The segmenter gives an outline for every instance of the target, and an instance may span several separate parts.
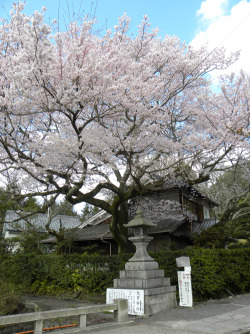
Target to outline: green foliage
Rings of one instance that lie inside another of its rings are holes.
[[[18,187],[13,183],[8,185],[6,189],[2,188],[0,188],[0,234],[1,234],[3,226],[4,223],[7,210],[21,210],[27,212],[34,212],[40,209],[39,205],[34,198],[28,198],[16,200],[14,197],[13,193],[17,194],[21,192],[19,191]],[[0,254],[11,252],[13,249],[17,240],[1,240],[0,238]]]
[[[0,278],[0,287],[1,285],[0,294],[0,316],[11,314],[17,310],[20,303],[20,289],[15,285],[6,281],[1,280]]]
[[[74,211],[74,206],[66,200],[64,198],[64,200],[60,202],[56,202],[50,206],[49,210],[53,212],[53,215],[63,215],[76,216],[77,214],[75,210]],[[44,204],[46,205],[46,201]]]
[[[203,296],[208,297],[220,297],[225,295],[225,289],[226,287],[224,274],[222,271],[223,266],[223,262],[219,252],[212,249],[209,253],[203,249],[199,249],[194,252],[192,251],[190,259],[191,259],[192,275],[194,277],[193,284],[193,288],[196,292],[196,296],[199,299],[203,299]]]
[[[250,161],[243,162],[222,172],[213,173],[210,178],[209,183],[205,183],[198,186],[199,189],[203,192],[210,198],[219,203],[219,207],[215,209],[217,217],[225,213],[228,207],[235,204],[242,195],[242,194],[246,194],[249,189],[249,185],[250,179],[249,180],[250,170]]]
[[[31,288],[31,292],[32,292],[39,295],[59,295],[62,293],[68,292],[67,291],[67,289],[63,289],[60,285],[59,287],[56,282],[49,282],[45,279],[38,279],[32,284]]]
[[[200,233],[193,236],[194,245],[196,246],[208,248],[250,248],[250,192],[244,196],[240,196],[239,198],[235,197],[230,200],[225,210],[221,216],[220,223],[215,225]]]
[[[3,223],[5,219],[6,211],[8,210],[15,209],[17,208],[17,204],[6,189],[0,188],[0,234],[1,234],[3,226]]]
[[[1,263],[0,264],[0,316],[11,314],[17,310],[20,303],[21,290],[19,285],[13,283],[8,281],[7,276],[6,278],[5,273],[3,270]]]
[[[43,245],[40,244],[40,241],[48,237],[48,234],[42,233],[41,233],[33,227],[31,227],[26,230],[23,231],[18,238],[19,247],[18,251],[23,253],[26,254],[33,253],[38,254],[42,254],[43,252]]]
[[[117,277],[127,261],[128,257],[122,260],[122,258],[83,254],[65,255],[39,255],[31,254],[29,255],[19,254],[4,256],[0,257],[2,264],[2,269],[6,274],[8,280],[14,284],[22,284],[30,293],[30,286],[33,293],[44,294],[58,295],[62,293],[72,293],[74,294],[85,293],[89,294],[94,293],[103,293],[107,287],[111,287],[113,278]]]
[[[100,209],[97,207],[86,203],[83,209],[82,208],[81,216],[82,220],[84,220],[98,212]]]
[[[66,253],[71,253],[75,246],[74,239],[74,235],[75,229],[66,229],[61,223],[59,230],[53,229],[49,223],[46,224],[46,229],[48,233],[56,239],[56,253],[59,255]],[[77,216],[77,214],[74,209],[74,206],[66,200],[62,200],[64,201],[53,203],[49,208],[49,213],[50,219],[51,219],[56,216],[60,215],[73,216]],[[44,205],[44,209],[48,204],[45,200]],[[80,225],[80,220],[79,223]]]
[[[107,288],[113,286],[113,279],[119,277],[119,271],[124,270],[124,266],[131,256],[131,254],[121,255],[109,257],[107,256],[80,254],[64,255],[28,255],[18,254],[16,255],[1,256],[2,270],[5,273],[7,281],[16,285],[21,284],[28,289],[26,291],[39,294],[58,295],[64,293],[70,293],[79,296],[79,295],[104,294]],[[172,285],[178,285],[177,276],[176,258],[182,256],[189,256],[191,261],[193,294],[195,300],[205,300],[211,298],[217,298],[227,295],[229,290],[232,294],[250,292],[250,249],[208,249],[189,247],[183,250],[161,252],[150,254],[159,264],[160,268],[164,269],[166,277],[170,277]]]
[[[225,212],[221,219],[224,224],[225,233],[232,238],[231,239],[228,247],[250,247],[250,191],[244,196],[240,197],[233,206],[229,206],[225,215]]]
[[[11,254],[13,252],[16,242],[12,239],[13,240],[9,239],[5,239],[1,233],[0,234],[0,255]]]
[[[220,248],[222,249],[226,247],[229,241],[228,235],[227,234],[222,224],[218,223],[218,224],[214,225],[198,234],[194,234],[192,237],[194,246],[213,249],[211,248]]]
[[[25,199],[22,204],[22,211],[27,212],[35,212],[40,210],[41,208],[41,207],[34,198],[30,197],[30,198]]]
[[[159,264],[161,268],[165,270],[165,275],[170,277],[173,285],[178,285],[177,276],[177,270],[175,262],[176,257],[185,256],[190,257],[192,272],[192,285],[194,297],[195,300],[205,300],[211,298],[218,298],[228,294],[229,291],[234,294],[248,292],[250,291],[250,249],[207,249],[192,247],[187,247],[186,249],[173,252],[165,252],[152,254],[155,259]]]
[[[20,191],[12,185],[13,186],[9,186],[5,189],[0,187],[0,221],[4,221],[5,215],[7,210],[21,210],[27,212],[34,212],[40,209],[41,208],[34,198],[25,198],[21,200],[16,200],[13,195],[13,192],[17,193]]]

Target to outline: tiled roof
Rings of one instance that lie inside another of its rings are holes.
[[[195,225],[193,229],[193,233],[200,233],[205,230],[206,230],[210,227],[216,224],[217,222],[218,224],[218,220],[216,218],[212,218],[210,219],[206,219],[204,220],[200,223]]]
[[[75,238],[73,238],[77,241],[86,240],[94,240],[107,239],[112,238],[112,235],[109,228],[109,224],[100,224],[98,225],[92,226],[88,226],[82,229],[77,229],[77,231],[75,231]]]
[[[93,240],[108,239],[113,238],[109,228],[109,224],[107,223],[100,223],[100,224],[92,226],[86,226],[82,228],[77,229],[74,233],[74,240],[76,241]],[[172,219],[161,221],[157,223],[157,227],[149,229],[149,234],[152,234],[166,232],[171,233],[181,225],[183,224],[186,219],[184,216],[181,216],[176,219]],[[129,228],[129,235],[131,235],[132,234]]]
[[[157,223],[157,227],[155,228],[150,229],[149,232],[151,234],[163,232],[167,232],[172,233],[180,226],[186,221],[186,217],[182,216],[178,216],[178,217],[170,219],[162,220]]]
[[[109,224],[98,224],[100,225],[92,226],[87,226],[84,228],[79,228],[73,231],[67,232],[66,231],[66,235],[70,233],[70,237],[75,241],[84,241],[93,240],[111,239],[113,238],[109,228]],[[55,243],[56,239],[53,237],[42,241],[42,243]]]
[[[83,241],[112,239],[113,238],[109,228],[109,223],[103,223],[98,225],[90,226],[90,225],[80,229],[76,229],[71,236],[73,236],[74,241]],[[149,229],[149,235],[152,235],[162,233],[168,233],[173,234],[177,236],[184,236],[189,237],[191,236],[190,232],[183,230],[184,224],[187,220],[187,218],[183,216],[180,216],[175,219],[168,219],[157,222],[157,227]],[[205,220],[201,223],[193,223],[193,233],[198,232],[202,230],[207,228],[215,224],[217,222],[214,220]],[[132,233],[129,228],[129,235],[133,234]],[[52,242],[49,239],[45,242]]]
[[[20,231],[25,230],[28,224],[27,221],[34,227],[41,232],[45,232],[45,226],[47,222],[48,218],[47,214],[38,213],[31,216],[25,219],[20,218],[21,214],[12,210],[7,210],[5,218],[4,231]],[[59,231],[61,225],[65,230],[77,228],[81,223],[80,218],[77,216],[58,215],[54,217],[53,216],[50,226],[53,230]]]
[[[179,215],[174,218],[162,220],[157,222],[157,226],[154,228],[150,228],[148,232],[151,235],[162,233],[168,233],[176,235],[183,235],[190,236],[190,230],[187,234],[187,231],[181,227],[186,225],[182,225],[187,221],[187,217],[183,215]],[[100,223],[93,226],[85,226],[84,228],[78,229],[74,232],[74,240],[78,241],[91,240],[109,239],[113,237],[109,229],[109,223]],[[204,230],[218,222],[214,219],[208,219],[200,223],[193,223],[193,229],[192,233],[199,233]],[[129,235],[132,233],[129,231]]]

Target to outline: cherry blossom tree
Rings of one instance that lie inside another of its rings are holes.
[[[166,36],[162,39],[157,36],[158,30],[150,30],[149,19],[145,16],[139,27],[137,37],[129,36],[129,18],[125,15],[121,17],[113,30],[100,35],[94,33],[94,22],[85,18],[80,24],[71,23],[65,31],[54,32],[54,23],[48,25],[44,19],[45,9],[30,16],[23,14],[24,4],[13,5],[9,20],[2,19],[0,31],[0,153],[2,178],[8,173],[18,178],[24,196],[49,196],[51,205],[60,195],[74,205],[83,202],[102,208],[113,215],[111,230],[122,251],[126,247],[126,236],[123,225],[127,218],[126,204],[129,199],[149,192],[155,184],[183,182],[193,185],[209,179],[209,175],[227,159],[234,159],[240,151],[248,150],[249,120],[249,78],[243,74],[239,77],[223,77],[221,84],[221,92],[211,92],[209,75],[210,71],[226,69],[237,57],[237,53],[225,58],[224,51],[218,48],[209,53],[205,47],[198,50],[188,47],[176,37]],[[105,193],[111,194],[111,201],[105,200]]]

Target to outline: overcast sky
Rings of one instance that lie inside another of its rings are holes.
[[[237,72],[241,68],[250,73],[250,1],[244,0],[164,0],[53,0],[26,0],[25,12],[30,15],[36,10],[40,11],[43,6],[47,8],[46,15],[46,19],[51,21],[60,17],[60,23],[62,27],[65,19],[70,12],[71,18],[74,11],[78,15],[83,16],[88,14],[97,19],[99,28],[104,31],[113,27],[117,22],[117,18],[125,12],[131,19],[131,33],[135,35],[137,30],[138,25],[142,19],[144,14],[147,14],[151,22],[152,27],[158,27],[160,30],[159,34],[163,36],[167,34],[179,36],[180,40],[192,45],[197,46],[207,42],[211,49],[220,46],[225,46],[228,52],[237,50],[241,50],[241,55],[239,60],[231,69]],[[12,5],[12,0],[0,0],[1,5],[0,10],[0,17],[7,17]]]

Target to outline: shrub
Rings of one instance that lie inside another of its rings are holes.
[[[6,281],[2,279],[0,279],[0,287],[1,285],[0,294],[0,316],[11,314],[17,310],[20,303],[20,292],[17,286]]]
[[[161,268],[165,270],[165,275],[171,278],[171,283],[174,285],[178,285],[177,276],[177,270],[175,260],[177,257],[184,256],[190,257],[191,266],[192,288],[195,301],[196,300],[205,300],[211,298],[218,298],[226,295],[230,292],[234,294],[247,292],[250,291],[250,249],[207,249],[191,247],[187,247],[186,249],[173,252],[168,252],[154,253],[152,255],[159,264]]]
[[[124,269],[124,265],[132,255],[130,254],[108,257],[109,256],[71,254],[69,255],[7,255],[0,258],[2,269],[0,268],[5,274],[8,282],[15,284],[21,284],[29,291],[40,294],[58,295],[65,292],[75,294],[104,294],[106,289],[113,286],[113,279],[119,277],[119,271]],[[176,258],[182,256],[190,256],[192,272],[192,283],[194,300],[205,300],[211,298],[217,298],[226,295],[229,291],[234,294],[248,292],[250,291],[250,249],[205,249],[192,247],[188,247],[183,250],[152,253],[150,254],[159,264],[159,268],[164,269],[166,277],[170,277],[172,285],[178,285],[177,276]]]

